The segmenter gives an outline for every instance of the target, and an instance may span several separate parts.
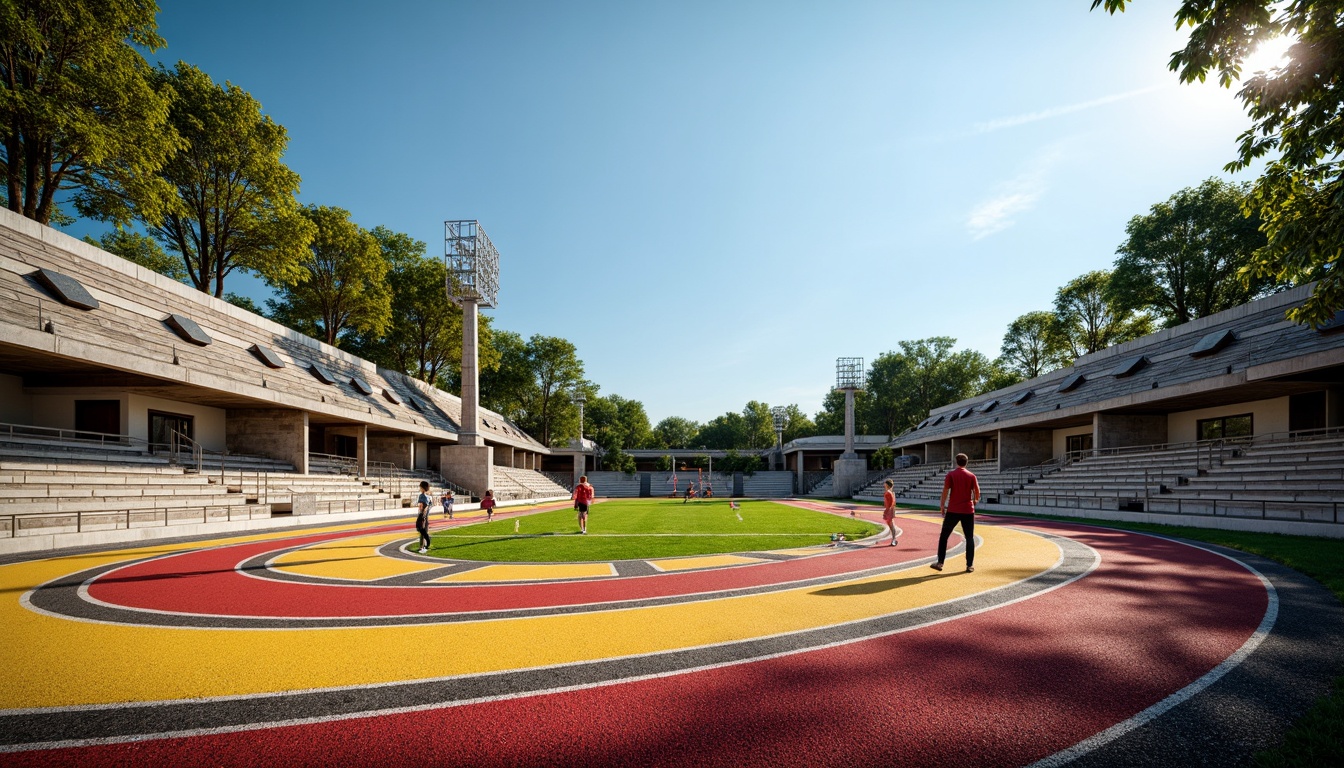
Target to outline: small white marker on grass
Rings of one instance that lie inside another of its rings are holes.
[[[520,521],[519,519],[515,519],[515,533],[518,533],[520,528]]]

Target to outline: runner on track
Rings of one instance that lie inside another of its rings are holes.
[[[427,553],[430,544],[429,527],[429,513],[431,502],[429,495],[429,483],[421,480],[420,485],[421,492],[417,500],[418,512],[415,525],[420,539],[419,553]]]
[[[883,520],[888,527],[891,535],[890,546],[895,547],[898,542],[898,536],[894,525],[895,505],[895,498],[893,490],[894,484],[890,478],[885,481]]]

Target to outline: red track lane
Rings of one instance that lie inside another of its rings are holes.
[[[97,579],[87,588],[91,597],[115,606],[209,616],[262,616],[304,618],[401,616],[550,607],[674,596],[770,585],[782,582],[830,576],[927,557],[935,550],[939,526],[916,520],[905,520],[901,545],[894,549],[883,543],[828,556],[768,562],[752,566],[651,576],[554,583],[461,586],[440,584],[431,589],[364,585],[298,583],[248,577],[234,570],[239,562],[284,548],[380,532],[389,528],[261,542],[189,552],[127,566]]]
[[[476,765],[863,766],[904,764],[926,766],[1014,766],[1050,755],[1125,720],[1197,679],[1238,649],[1256,629],[1267,607],[1267,594],[1257,577],[1222,557],[1179,544],[1127,533],[1041,524],[1100,550],[1104,561],[1095,573],[1060,589],[1003,608],[907,632],[781,658],[627,684],[426,711],[191,738],[5,755],[12,766],[217,765]]]

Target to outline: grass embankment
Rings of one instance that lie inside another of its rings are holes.
[[[501,562],[564,562],[639,559],[782,549],[828,543],[832,534],[842,532],[852,541],[884,530],[880,526],[860,520],[813,511],[767,501],[740,500],[740,513],[731,509],[727,500],[699,500],[688,503],[669,499],[623,499],[596,503],[589,514],[588,535],[579,535],[575,511],[567,509],[435,531],[429,554],[440,557]]]
[[[1220,530],[1039,515],[1019,515],[1079,522],[1128,530],[1149,532],[1195,540],[1248,552],[1279,562],[1321,582],[1344,604],[1344,540]],[[1289,731],[1280,747],[1255,755],[1255,763],[1264,768],[1314,768],[1344,765],[1344,675],[1334,680],[1332,693],[1320,699]],[[989,514],[1019,516],[1014,513],[990,512]]]

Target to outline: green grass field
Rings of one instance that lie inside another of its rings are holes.
[[[620,560],[770,550],[828,543],[833,533],[841,532],[854,541],[885,529],[872,523],[765,501],[742,500],[740,516],[730,508],[727,500],[703,500],[686,503],[671,499],[622,499],[596,503],[590,511],[587,535],[579,535],[576,513],[570,508],[434,532],[429,554],[440,557],[501,562],[562,562]]]

